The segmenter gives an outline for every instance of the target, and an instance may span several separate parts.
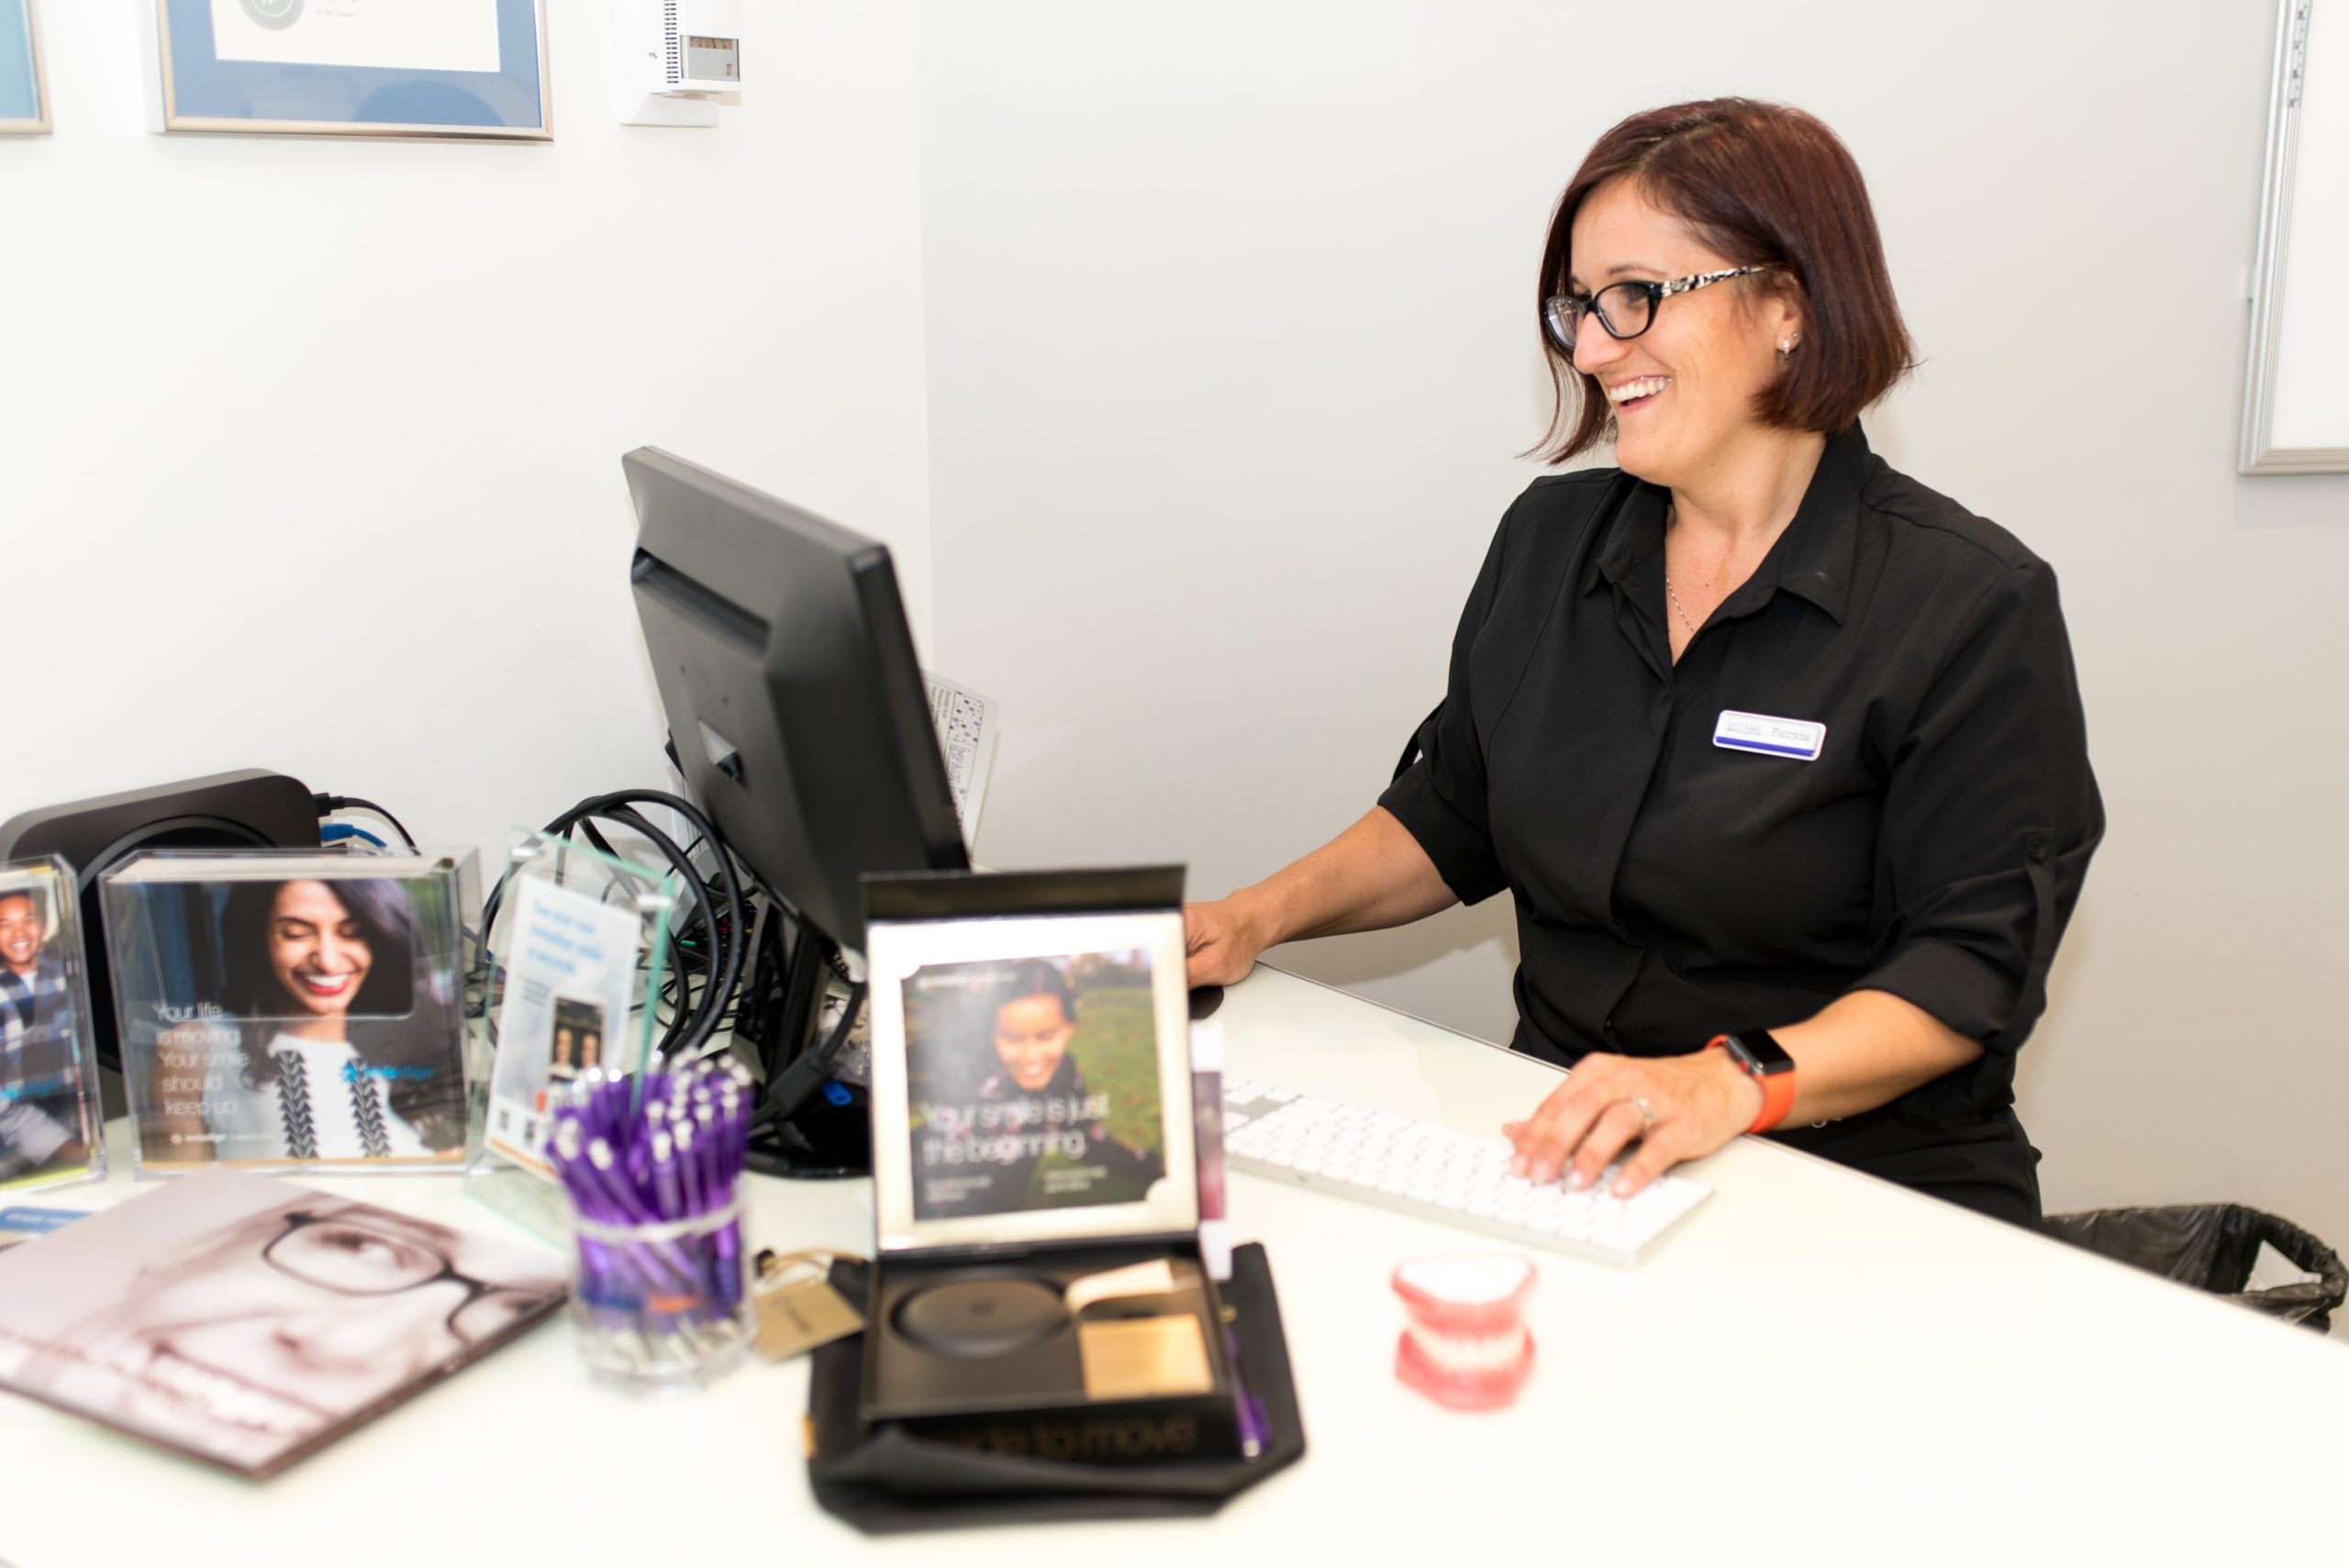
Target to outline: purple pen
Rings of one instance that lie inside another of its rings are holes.
[[[700,1159],[696,1151],[696,1130],[691,1119],[673,1121],[669,1136],[675,1157],[679,1194],[678,1208],[670,1218],[680,1220],[704,1214],[704,1183]]]
[[[1232,1372],[1238,1426],[1244,1457],[1252,1460],[1260,1456],[1272,1439],[1270,1422],[1263,1405],[1245,1379],[1238,1335],[1234,1327],[1227,1325],[1224,1330]]]

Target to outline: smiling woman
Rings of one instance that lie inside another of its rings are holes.
[[[415,911],[406,889],[390,878],[248,882],[230,888],[219,920],[226,972],[221,1011],[240,1023],[244,1093],[216,1096],[206,1103],[207,1130],[243,1151],[273,1140],[280,1157],[301,1159],[418,1158],[456,1149],[462,1139],[461,1089],[451,1095],[444,1020],[419,1018],[415,970]]]
[[[1538,478],[1504,517],[1458,626],[1444,697],[1380,805],[1337,840],[1262,883],[1186,911],[1192,984],[1233,983],[1274,942],[1398,924],[1509,888],[1521,933],[1515,1047],[1575,1071],[1509,1134],[1522,1179],[1586,1186],[1620,1160],[1619,1195],[1748,1131],[1770,1135],[1980,1211],[2027,1223],[2038,1216],[2037,1157],[2013,1111],[2014,1055],[2044,1006],[2044,978],[2104,825],[2054,573],[2010,534],[1891,469],[1870,451],[1857,420],[1912,361],[1858,164],[1825,125],[1794,108],[1725,98],[1635,115],[1602,135],[1560,197],[1537,274],[1537,322],[1559,394],[1543,455],[1564,462],[1612,438],[1618,466]]]
[[[1542,327],[1559,401],[1544,455],[1557,463],[1626,432],[1618,419],[1622,381],[1636,369],[1596,334],[1577,362],[1578,324],[1598,295],[1605,339],[1642,339],[1664,313],[1661,299],[1721,280],[1745,278],[1712,308],[1734,312],[1741,330],[1719,345],[1742,351],[1746,407],[1719,409],[1716,417],[1784,430],[1831,432],[1849,428],[1911,367],[1913,349],[1898,308],[1864,180],[1849,151],[1822,123],[1795,111],[1735,99],[1635,115],[1602,137],[1560,197],[1540,267]]]

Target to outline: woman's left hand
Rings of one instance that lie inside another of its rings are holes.
[[[1718,1151],[1749,1128],[1762,1110],[1763,1091],[1724,1051],[1709,1049],[1685,1055],[1650,1059],[1592,1052],[1576,1063],[1565,1084],[1548,1095],[1527,1121],[1505,1124],[1502,1130],[1515,1146],[1514,1171],[1538,1184],[1561,1176],[1571,1188],[1584,1189],[1634,1140],[1639,1141],[1609,1191],[1629,1197],[1673,1164]]]

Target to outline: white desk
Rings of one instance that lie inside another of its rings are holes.
[[[2241,1499],[2331,1496],[2349,1366],[2338,1343],[1773,1146],[1744,1140],[1693,1168],[1718,1194],[1634,1273],[1539,1253],[1535,1377],[1516,1408],[1485,1416],[1442,1411],[1394,1382],[1390,1361],[1400,1318],[1386,1276],[1403,1257],[1487,1248],[1486,1239],[1258,1178],[1233,1179],[1235,1232],[1269,1244],[1311,1443],[1305,1461],[1205,1519],[867,1540],[814,1507],[799,1446],[807,1371],[756,1362],[704,1394],[647,1401],[590,1383],[563,1323],[545,1328],[264,1485],[253,1485],[18,1399],[0,1396],[0,1560],[18,1568],[538,1564],[885,1562],[1150,1563],[1329,1562],[1331,1547],[1469,1562],[1531,1549],[1541,1562],[1890,1563],[2248,1561],[2330,1539],[2321,1512],[2260,1513]],[[1224,1005],[1233,1072],[1480,1129],[1527,1110],[1555,1075],[1545,1066],[1290,976],[1260,968]],[[867,1184],[754,1183],[754,1242],[867,1249],[871,1224]],[[451,1179],[320,1181],[317,1185],[478,1229],[504,1226]],[[132,1190],[121,1177],[50,1200],[88,1207]],[[693,1506],[659,1516],[629,1506],[637,1498]]]

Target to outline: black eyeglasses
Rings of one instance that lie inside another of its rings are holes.
[[[480,1281],[462,1273],[437,1248],[351,1220],[290,1212],[284,1217],[284,1229],[263,1249],[262,1260],[284,1274],[334,1294],[359,1296],[390,1296],[449,1282],[462,1285],[467,1294],[446,1317],[448,1332],[466,1343],[477,1343],[509,1326],[538,1299],[531,1295]]]
[[[1679,278],[1666,282],[1629,281],[1614,284],[1586,296],[1564,293],[1548,296],[1543,306],[1544,324],[1552,341],[1569,360],[1574,354],[1577,328],[1584,317],[1595,315],[1606,333],[1620,341],[1642,335],[1653,323],[1657,304],[1665,297],[1699,289],[1727,279],[1770,271],[1767,267],[1753,265]]]

